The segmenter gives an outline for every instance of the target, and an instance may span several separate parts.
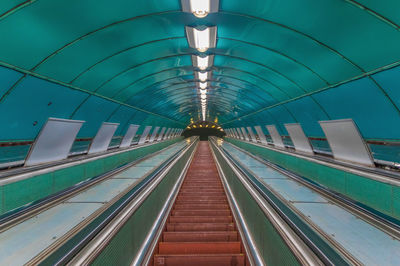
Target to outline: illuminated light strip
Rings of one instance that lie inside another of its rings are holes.
[[[216,48],[217,26],[201,28],[197,28],[186,26],[186,33],[188,42],[190,47],[196,49],[201,52],[205,52],[206,51],[210,48]]]
[[[191,13],[195,16],[199,18],[203,18],[207,16],[209,13],[213,13],[218,12],[219,8],[219,0],[181,0],[182,8],[183,12]]]
[[[214,62],[214,55],[201,56],[193,55],[192,56],[192,61],[193,67],[197,68],[204,71],[205,70],[210,67],[213,66]]]

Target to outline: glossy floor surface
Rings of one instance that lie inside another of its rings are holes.
[[[209,145],[208,141],[200,141],[200,142],[171,212],[154,257],[154,265],[194,265],[198,266],[205,265],[246,265],[246,258],[244,253],[244,249],[231,212]]]

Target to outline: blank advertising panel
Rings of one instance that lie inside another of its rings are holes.
[[[275,126],[276,125],[267,125],[266,127],[268,130],[271,136],[274,146],[282,148],[285,148],[284,143],[283,143],[281,135],[280,135]]]
[[[150,130],[151,130],[152,126],[146,126],[139,140],[138,145],[143,144],[145,143],[146,139],[149,134]]]
[[[251,127],[247,127],[247,131],[249,132],[251,139],[252,142],[257,142],[255,135]]]
[[[261,127],[259,126],[254,126],[255,129],[259,138],[260,142],[263,144],[267,144],[267,142],[264,132],[263,132]]]
[[[245,128],[243,127],[240,128],[241,130],[245,140],[248,141],[249,141],[249,137],[247,133]]]
[[[154,141],[157,134],[160,128],[161,127],[156,126],[158,127],[155,127],[150,138],[149,143],[152,143]]]
[[[28,166],[61,160],[67,158],[71,148],[80,129],[85,121],[72,120],[53,118],[49,118],[41,130],[30,150],[26,160],[25,165]]]
[[[236,128],[236,130],[239,136],[239,140],[240,139],[244,140],[245,139],[243,134],[240,128]]]
[[[166,129],[166,127],[163,127],[161,130],[161,131],[157,139],[157,141],[161,141],[163,137],[164,133]]]
[[[139,129],[140,125],[135,125],[131,124],[128,129],[122,141],[121,142],[119,147],[121,148],[125,148],[130,146],[132,141],[135,136],[138,129]]]
[[[167,139],[172,129],[170,128],[168,128],[164,136],[163,137],[164,140]]]
[[[313,149],[308,138],[305,134],[300,124],[296,123],[292,123],[294,124],[285,124],[285,126],[288,132],[296,150],[302,152],[310,154],[314,154]]]
[[[112,123],[104,122],[98,131],[90,146],[88,153],[89,154],[97,153],[99,152],[103,152],[107,150],[114,134],[119,125],[119,123]]]
[[[356,125],[352,119],[341,119],[343,120],[319,121],[319,122],[327,138],[329,144],[333,153],[334,158],[340,160],[357,163],[368,166],[375,166],[374,162],[369,149],[367,145],[363,139]]]

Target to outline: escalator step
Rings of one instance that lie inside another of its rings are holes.
[[[175,266],[225,266],[229,265],[234,266],[240,266],[245,265],[245,256],[242,254],[225,254],[221,255],[156,255],[154,259],[154,265]]]
[[[163,235],[163,241],[166,242],[204,242],[202,241],[208,242],[212,242],[210,241],[217,242],[221,241],[223,242],[234,241],[238,241],[238,235],[237,231],[229,231],[227,232],[164,232]]]
[[[159,254],[233,254],[241,252],[241,242],[159,242]]]

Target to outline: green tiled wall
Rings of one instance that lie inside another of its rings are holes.
[[[338,169],[327,166],[294,156],[234,139],[226,138],[227,141],[255,155],[270,161],[293,172],[306,177],[329,189],[340,193],[373,209],[397,219],[400,219],[400,188],[396,186],[371,179],[367,177],[358,175]]]
[[[38,200],[74,185],[80,182],[102,174],[124,164],[141,158],[147,155],[155,152],[183,139],[177,138],[175,139],[166,141],[147,146],[140,147],[136,149],[118,154],[108,156],[108,157],[89,162],[48,173],[32,177],[31,178],[0,186],[0,215]]]

